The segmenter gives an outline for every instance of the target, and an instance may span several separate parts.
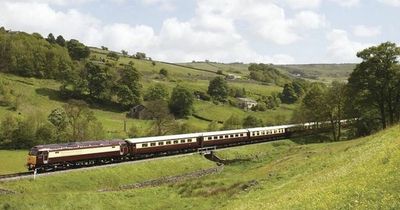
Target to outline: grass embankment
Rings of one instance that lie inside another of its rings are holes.
[[[97,191],[103,189],[114,189],[120,186],[157,178],[165,176],[171,176],[207,168],[215,167],[215,164],[204,159],[199,155],[192,155],[183,157],[159,160],[153,160],[139,163],[106,168],[96,169],[60,174],[44,177],[38,177],[35,181],[31,180],[23,180],[10,182],[0,183],[0,189],[11,189],[18,194],[4,195],[0,196],[0,208],[9,207],[19,209],[129,209],[144,209],[155,208],[159,209],[164,207],[180,205],[184,204],[184,201],[176,203],[177,196],[172,193],[168,193],[168,187],[163,186],[158,189],[143,189],[131,191],[110,192],[104,193]],[[191,200],[187,199],[186,205],[190,205]]]
[[[22,172],[26,172],[27,168],[25,167],[28,151],[22,150],[11,150],[13,151],[7,150],[0,150],[0,161],[1,159],[0,166],[0,175],[4,174],[8,174]]]
[[[155,209],[165,208],[174,209],[400,209],[400,181],[398,177],[400,166],[400,148],[399,133],[400,125],[366,138],[343,142],[299,145],[289,140],[231,148],[216,152],[222,158],[231,159],[248,159],[225,166],[221,174],[216,174],[175,184],[164,185],[155,187],[114,192],[97,192],[97,190],[157,177],[189,172],[194,169],[214,165],[198,156],[155,161],[109,169],[102,169],[40,178],[36,181],[17,181],[0,184],[0,188],[16,191],[18,194],[3,195],[0,200],[3,206],[19,208],[52,209],[74,209],[81,208],[102,209],[116,208]]]

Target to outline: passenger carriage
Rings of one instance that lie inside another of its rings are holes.
[[[216,146],[223,145],[235,144],[248,141],[248,133],[247,129],[239,129],[237,130],[217,131],[213,132],[209,132],[203,133],[202,142],[202,147]]]
[[[162,153],[166,153],[171,152],[171,153],[184,150],[192,150],[197,149],[200,145],[201,138],[202,134],[200,133],[194,133],[192,134],[185,134],[175,135],[159,136],[138,138],[125,139],[129,144],[130,150],[134,157],[135,156],[146,154]]]

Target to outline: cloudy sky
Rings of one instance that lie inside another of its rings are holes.
[[[45,36],[51,32],[56,35],[62,34],[66,39],[74,38],[92,46],[106,46],[113,50],[119,51],[123,49],[131,53],[139,51],[144,52],[154,59],[176,62],[185,62],[195,60],[208,60],[224,62],[302,63],[333,63],[358,62],[355,53],[360,49],[386,41],[400,43],[400,0],[0,0],[0,25],[12,30],[20,30],[28,32],[38,32]]]

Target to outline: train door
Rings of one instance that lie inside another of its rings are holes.
[[[43,154],[43,163],[46,164],[48,163],[48,151],[44,151]]]

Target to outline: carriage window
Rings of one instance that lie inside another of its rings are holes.
[[[229,136],[225,135],[224,138],[229,138]]]
[[[208,137],[208,140],[212,140],[212,137]]]
[[[142,147],[147,147],[149,145],[147,144],[142,144]]]
[[[241,138],[244,134],[242,134],[244,133],[240,134]]]
[[[178,140],[174,140],[173,142],[174,144],[178,144],[180,142]]]
[[[231,139],[233,136],[234,135],[230,135]]]
[[[187,142],[190,142],[188,143],[192,142],[192,139],[187,139]]]
[[[240,135],[236,134],[235,133],[235,137],[238,137]]]
[[[167,146],[168,145],[171,144],[171,141],[166,141]]]
[[[181,143],[185,143],[187,141],[185,140],[180,140]]]
[[[59,154],[58,150],[57,152],[56,150],[55,154]]]
[[[223,139],[223,136],[219,136],[220,139]]]
[[[158,144],[159,146],[164,145],[164,142],[158,142]]]
[[[214,136],[213,139],[216,140],[218,139],[218,136]]]
[[[112,146],[112,148],[115,148],[115,146]]]
[[[156,143],[150,143],[150,146],[156,146]]]

